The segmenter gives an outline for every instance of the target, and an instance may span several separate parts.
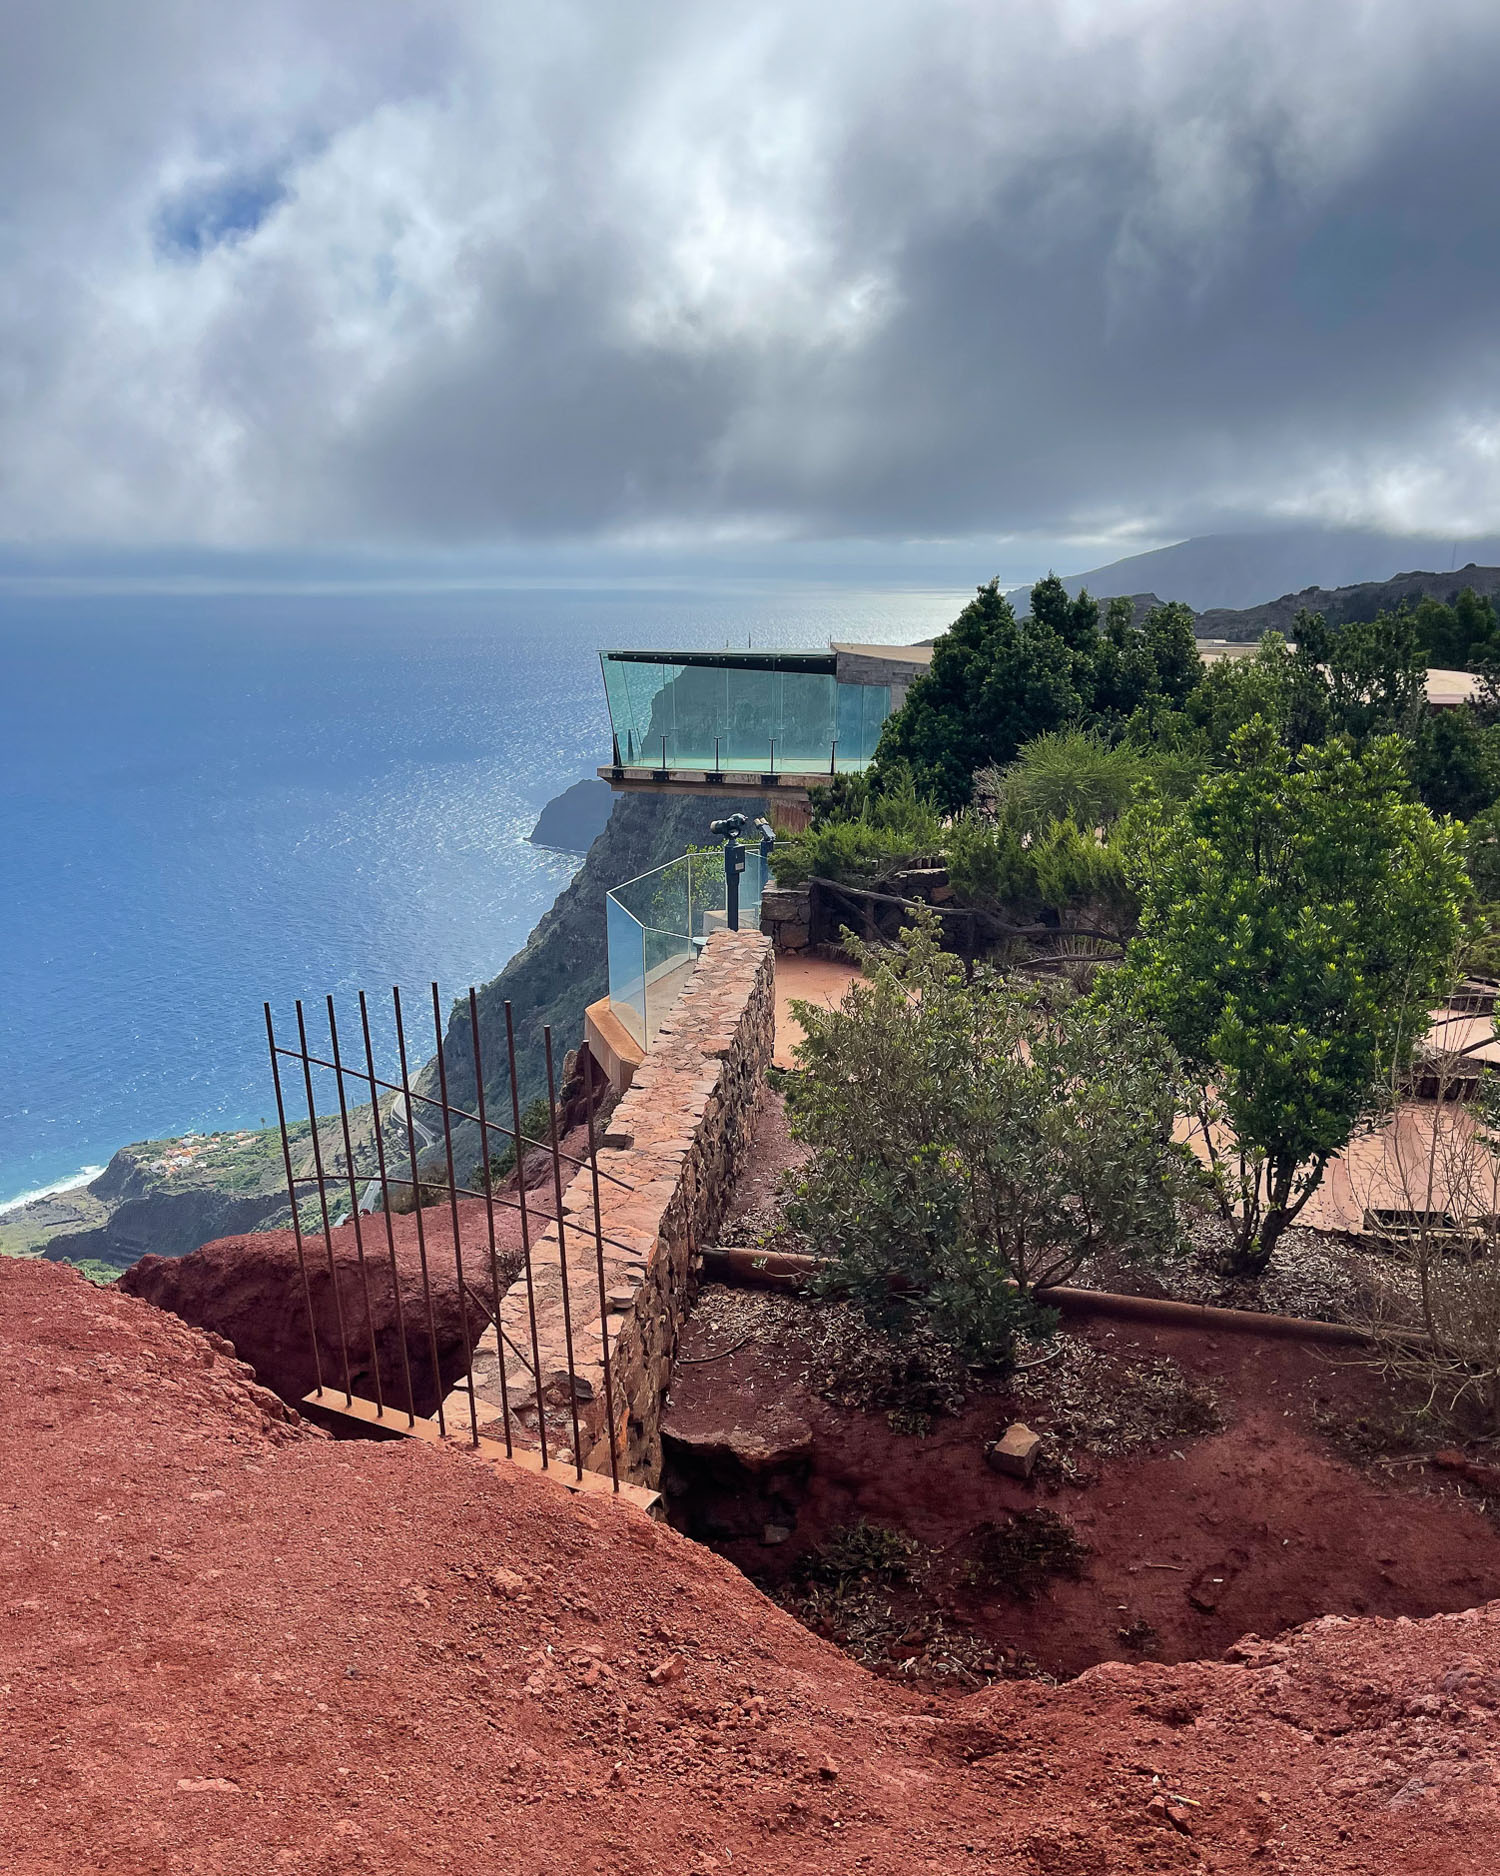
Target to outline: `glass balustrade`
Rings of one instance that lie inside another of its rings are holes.
[[[832,653],[663,653],[607,650],[599,654],[619,762],[628,767],[731,773],[819,774],[860,771],[869,764],[890,709],[890,687],[838,682]]]
[[[663,1019],[684,988],[704,942],[713,930],[727,927],[727,888],[721,847],[686,853],[677,859],[614,888],[606,895],[606,913],[609,997],[613,1012],[641,1048],[650,1049]],[[747,848],[739,888],[739,918],[741,929],[758,929],[765,868],[759,849]]]

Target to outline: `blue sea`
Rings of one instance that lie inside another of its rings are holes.
[[[527,843],[541,805],[609,756],[607,722],[596,652],[602,645],[822,645],[835,638],[905,642],[941,631],[965,600],[963,591],[799,590],[747,582],[699,588],[541,585],[480,592],[0,596],[0,1204],[79,1180],[130,1140],[264,1123],[272,1114],[261,1005],[401,985],[419,998],[436,978],[448,1000],[500,971],[579,863]]]

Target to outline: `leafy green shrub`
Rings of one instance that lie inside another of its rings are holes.
[[[1117,931],[1134,927],[1137,902],[1128,882],[1123,855],[1117,844],[1102,842],[1070,821],[1053,821],[1038,838],[1030,850],[1037,896],[1045,907],[1093,918]]]
[[[815,876],[847,884],[861,884],[900,869],[916,858],[939,854],[945,837],[943,820],[931,803],[920,797],[908,777],[897,785],[878,793],[868,789],[859,791],[858,817],[850,819],[826,818],[803,832],[781,836],[774,851],[773,870],[778,883],[791,886]]]
[[[802,1560],[800,1574],[812,1581],[836,1582],[853,1577],[874,1577],[888,1582],[906,1577],[912,1557],[918,1548],[916,1541],[896,1529],[874,1525],[861,1518],[856,1524],[836,1529]]]
[[[1095,1248],[1105,1244],[1128,1256],[1147,1253],[1174,1237],[1176,1197],[1188,1171],[1185,1154],[1171,1142],[1181,1076],[1162,1037],[1126,1011],[1073,1000],[1055,988],[1047,998],[980,965],[971,980],[941,946],[930,914],[905,931],[894,950],[854,945],[865,973],[835,1010],[800,1003],[802,1080],[791,1105],[792,1130],[814,1149],[787,1212],[791,1222],[830,1260],[823,1287],[848,1289],[878,1321],[920,1307],[941,1339],[986,1362],[1008,1362],[1017,1335],[1044,1332],[1051,1320],[1033,1297],[1037,1287],[1064,1281]]]
[[[1055,821],[1068,820],[1085,829],[1112,826],[1129,806],[1145,774],[1147,765],[1140,751],[1128,744],[1110,744],[1098,733],[1071,729],[1042,734],[1026,744],[1009,767],[983,769],[975,778],[976,797],[998,800],[1013,808],[1021,829],[1034,835]]]
[[[551,1109],[544,1094],[535,1098],[521,1110],[521,1133],[530,1140],[545,1141],[550,1137]],[[510,1176],[516,1165],[515,1141],[507,1140],[505,1145],[490,1157],[490,1174],[495,1190]],[[475,1164],[467,1182],[471,1190],[483,1192],[483,1164]],[[504,1117],[505,1125],[511,1124],[508,1112]]]
[[[945,847],[950,883],[960,904],[1001,911],[1019,923],[1030,922],[1041,909],[1034,859],[1015,810],[1006,806],[993,816],[970,812],[957,817],[948,831]]]
[[[449,1190],[445,1162],[441,1160],[425,1165],[419,1161],[417,1172],[418,1184],[415,1190],[410,1182],[410,1168],[403,1158],[390,1162],[389,1198],[390,1210],[396,1214],[404,1214],[449,1203]]]
[[[1137,907],[1118,842],[1103,840],[1068,819],[1051,821],[1035,834],[1022,833],[1015,809],[1006,808],[994,819],[976,813],[958,817],[949,833],[946,848],[950,883],[960,903],[1000,912],[1017,923],[1027,923],[1048,909],[1122,934],[1134,929]]]

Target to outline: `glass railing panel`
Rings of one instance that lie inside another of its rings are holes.
[[[863,711],[863,738],[861,758],[866,765],[872,761],[885,724],[891,713],[891,694],[889,686],[864,686]]]
[[[839,684],[838,689],[838,741],[837,766],[840,771],[861,769],[869,764],[890,709],[890,689],[885,686]]]
[[[832,674],[788,674],[782,687],[780,727],[777,732],[777,771],[820,772],[828,770],[832,745],[837,732],[837,682]]]
[[[645,932],[645,1030],[647,1047],[654,1042],[663,1020],[680,996],[691,973],[697,952],[686,931],[669,931],[646,927]]]
[[[767,771],[771,758],[771,743],[779,724],[779,672],[733,668],[727,672],[725,721],[721,739],[724,767],[745,771]]]
[[[606,897],[607,956],[610,1005],[616,1016],[640,1047],[647,1047],[646,954],[644,927],[611,892]]]
[[[728,927],[728,891],[721,848],[693,851],[611,890],[606,897],[609,997],[616,1014],[640,1046],[650,1047],[663,1019],[681,994],[704,942],[712,931]],[[767,869],[757,846],[747,847],[743,871],[739,876],[739,928],[757,929]]]
[[[735,772],[824,773],[836,762],[841,769],[866,762],[889,706],[888,690],[838,684],[831,672],[741,664],[686,663],[605,653],[600,656],[612,728],[626,766],[681,768]]]

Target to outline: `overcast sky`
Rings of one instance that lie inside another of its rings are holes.
[[[1500,3],[1469,0],[733,0],[730,5],[400,0],[6,0],[0,56],[0,542],[265,548],[430,547],[1027,537],[1080,542],[1079,565],[1194,532],[1299,519],[1445,534],[1492,532],[1500,515]]]

